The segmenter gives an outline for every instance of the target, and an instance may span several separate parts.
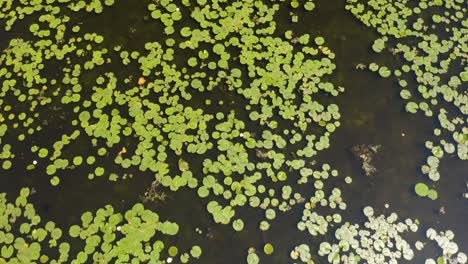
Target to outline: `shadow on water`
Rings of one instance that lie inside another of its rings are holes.
[[[344,10],[343,2],[321,0],[313,13],[300,14],[301,23],[294,25],[298,32],[324,36],[327,44],[336,55],[334,62],[337,66],[333,81],[345,87],[347,92],[332,100],[341,107],[341,125],[331,137],[331,148],[319,154],[319,163],[328,163],[340,171],[340,175],[333,184],[343,190],[343,196],[349,207],[343,214],[344,219],[358,223],[362,221],[362,208],[367,205],[373,206],[377,212],[397,212],[400,216],[423,220],[422,229],[430,226],[442,230],[450,227],[456,234],[455,240],[464,248],[468,243],[468,230],[464,220],[468,218],[467,202],[461,196],[467,175],[468,166],[455,158],[444,159],[441,164],[442,177],[437,186],[441,199],[434,201],[418,198],[412,193],[413,184],[423,179],[419,169],[427,154],[423,143],[432,136],[432,121],[420,115],[405,114],[403,102],[400,98],[398,85],[393,80],[379,78],[372,72],[354,69],[357,63],[374,61],[392,63],[396,62],[390,54],[375,56],[370,49],[372,40],[378,36],[371,30],[363,26]],[[240,217],[246,220],[246,226],[243,232],[237,233],[229,226],[216,225],[205,210],[206,200],[200,200],[195,191],[180,191],[170,194],[166,201],[155,204],[147,204],[148,208],[153,209],[164,219],[177,222],[181,227],[180,234],[171,240],[185,248],[192,244],[200,244],[204,250],[203,263],[243,263],[249,247],[255,247],[260,254],[263,263],[290,263],[289,253],[293,246],[304,243],[315,246],[324,241],[331,241],[333,235],[313,237],[297,230],[296,225],[302,213],[301,205],[284,214],[280,214],[267,232],[260,232],[257,227],[263,216],[258,211],[247,208],[240,210]],[[22,186],[34,187],[38,193],[31,197],[43,219],[51,219],[63,227],[78,222],[82,211],[93,210],[111,203],[117,210],[125,210],[135,203],[151,183],[153,176],[135,172],[132,179],[110,184],[106,179],[85,180],[80,171],[74,171],[61,183],[60,188],[54,188],[40,176],[18,171],[3,176],[0,180],[1,192],[7,192],[10,197],[14,197]],[[141,49],[142,43],[162,38],[161,30],[150,26],[140,14],[148,14],[145,4],[136,4],[132,1],[116,1],[116,6],[99,16],[83,15],[84,26],[97,31],[105,27],[106,32],[98,32],[117,45],[124,45],[130,49]],[[365,176],[361,171],[359,162],[350,152],[351,147],[357,144],[373,144],[382,146],[377,161],[378,172],[372,177]],[[267,241],[275,244],[275,254],[269,258],[260,252]],[[353,177],[353,183],[345,186],[343,179],[348,175]],[[279,23],[279,31],[289,28],[291,23]],[[203,230],[201,236],[194,231],[197,226]],[[441,206],[445,207],[446,215],[438,213]],[[289,21],[286,13],[280,21]],[[386,202],[390,207],[385,210]]]

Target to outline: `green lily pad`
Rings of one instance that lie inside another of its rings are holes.
[[[273,253],[274,249],[273,245],[270,243],[268,243],[264,245],[264,250],[265,254],[270,255]]]
[[[243,223],[242,219],[237,219],[235,220],[234,220],[232,224],[234,229],[234,230],[239,232],[243,230],[244,226],[244,221]]]
[[[198,258],[196,259],[200,258],[201,254],[202,254],[202,250],[200,246],[193,246],[191,250],[190,251],[190,255],[194,258]]]
[[[175,257],[178,253],[178,248],[174,246],[170,246],[172,247],[169,247],[168,252],[169,255],[173,257]]]
[[[415,186],[415,191],[417,195],[423,197],[428,195],[429,189],[427,185],[423,183],[417,183]]]

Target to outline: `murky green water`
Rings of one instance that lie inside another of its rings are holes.
[[[467,200],[462,198],[468,170],[468,164],[454,158],[444,159],[441,165],[442,178],[438,185],[440,199],[433,201],[417,198],[412,191],[414,183],[421,179],[420,167],[427,155],[424,145],[425,140],[432,138],[432,121],[420,115],[410,115],[405,112],[397,84],[393,80],[378,78],[374,73],[355,69],[355,65],[363,61],[388,62],[398,63],[390,54],[376,56],[370,49],[370,45],[377,35],[344,10],[342,1],[330,1],[320,0],[314,13],[300,13],[301,24],[290,23],[288,13],[280,16],[279,29],[295,28],[297,32],[324,36],[329,47],[335,52],[337,69],[333,75],[334,82],[345,87],[347,92],[333,100],[341,108],[342,124],[331,137],[331,148],[319,154],[318,163],[327,162],[340,171],[341,176],[353,176],[353,183],[345,187],[342,179],[328,185],[342,187],[343,197],[348,203],[348,208],[342,218],[355,222],[361,221],[362,207],[372,205],[378,212],[395,211],[402,217],[422,219],[422,229],[433,226],[442,229],[452,229],[462,250],[468,246],[468,230],[466,222],[468,215]],[[165,202],[144,204],[149,208],[153,209],[166,219],[179,223],[182,231],[172,240],[181,245],[198,244],[204,249],[202,263],[243,263],[249,246],[261,249],[267,241],[275,244],[275,253],[270,257],[262,257],[262,263],[290,263],[289,253],[293,246],[303,243],[317,245],[323,241],[331,241],[331,233],[324,237],[320,236],[314,238],[297,230],[296,224],[302,212],[301,206],[278,216],[268,232],[260,232],[257,227],[263,216],[258,211],[248,208],[239,209],[241,217],[247,221],[243,232],[234,232],[231,227],[215,224],[205,209],[206,200],[200,200],[195,192],[185,190],[171,193]],[[111,204],[118,210],[124,210],[141,201],[140,197],[153,181],[153,175],[134,170],[132,179],[110,184],[107,179],[86,180],[81,174],[85,172],[79,169],[70,172],[62,181],[59,188],[53,187],[41,175],[21,170],[11,170],[0,177],[0,192],[5,192],[14,197],[22,187],[29,186],[38,190],[32,199],[41,216],[65,227],[77,222],[82,212],[96,209],[106,204]],[[78,16],[83,28],[92,30],[104,36],[107,43],[118,44],[128,49],[142,50],[142,43],[160,40],[163,36],[160,29],[144,19],[147,14],[145,3],[136,1],[118,1],[114,6],[99,16],[86,14]],[[355,144],[373,144],[382,146],[376,160],[377,174],[367,178],[360,169],[360,161],[353,156],[350,149]],[[243,101],[234,95],[220,91],[216,95],[228,102],[222,108],[243,111]],[[51,120],[57,124],[56,131],[46,132],[61,135],[67,128],[60,125],[67,116],[66,110],[50,111]],[[22,36],[21,32],[1,32],[0,37],[0,47],[5,47],[8,39],[14,36]],[[51,138],[37,136],[32,142],[49,142]],[[422,251],[429,256],[436,256],[431,246]],[[103,161],[111,168],[116,168],[110,158]],[[199,236],[195,231],[197,226],[205,233]],[[127,67],[129,75],[136,71],[133,67]],[[306,186],[300,186],[305,196],[308,190]],[[415,259],[409,263],[422,263],[422,259]],[[24,156],[17,159],[28,161],[31,157]],[[438,212],[442,206],[445,210],[445,214]],[[192,170],[200,172],[195,166]],[[388,203],[389,210],[383,206]],[[20,149],[28,146],[16,146]]]

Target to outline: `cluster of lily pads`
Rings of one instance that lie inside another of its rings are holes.
[[[375,52],[390,52],[402,62],[398,65],[379,65],[375,63],[370,63],[368,68],[372,71],[377,72],[383,77],[393,76],[401,87],[400,96],[407,101],[405,109],[411,113],[422,113],[428,117],[437,116],[438,124],[434,129],[434,140],[426,141],[426,146],[432,154],[427,158],[427,163],[421,167],[422,173],[428,175],[429,180],[438,181],[440,177],[438,169],[439,160],[444,157],[457,155],[460,160],[468,160],[468,129],[466,125],[468,112],[468,94],[466,89],[468,78],[468,73],[466,36],[468,35],[468,27],[466,18],[467,8],[465,1],[457,0],[446,1],[436,0],[424,0],[413,3],[407,0],[395,2],[382,0],[375,1],[347,0],[346,9],[367,26],[375,29],[382,36],[374,41],[372,48]]]
[[[425,264],[446,263],[467,263],[467,255],[463,252],[459,252],[458,244],[453,241],[454,235],[453,231],[438,232],[431,228],[426,231],[426,235],[429,240],[424,242],[416,241],[413,247],[409,241],[410,235],[404,233],[413,232],[417,232],[419,228],[419,221],[408,218],[403,221],[399,221],[397,213],[392,213],[387,216],[383,215],[376,215],[372,207],[366,206],[363,210],[366,220],[363,226],[346,222],[334,230],[334,242],[328,241],[321,243],[318,250],[318,255],[326,258],[328,262],[336,264],[341,263],[398,263],[400,259],[411,260],[415,257],[415,252],[414,248],[419,251],[423,249],[426,244],[432,240],[436,242],[441,251],[441,255],[436,261],[433,259],[427,259]],[[310,247],[306,244],[301,244],[294,249],[291,253],[291,258],[295,260],[299,260],[305,263],[313,263],[310,252]]]
[[[301,232],[307,230],[309,234],[313,236],[324,235],[328,232],[329,225],[332,225],[341,223],[342,219],[341,215],[338,213],[333,213],[335,214],[325,216],[321,215],[317,209],[317,206],[328,207],[333,210],[337,208],[341,210],[345,210],[347,206],[343,200],[341,196],[341,191],[337,188],[333,188],[330,195],[327,198],[324,191],[319,188],[316,192],[304,206],[303,214],[301,219],[302,220],[298,222],[297,227]],[[317,180],[315,185],[321,181]]]
[[[275,207],[284,212],[303,198],[296,192],[293,197],[282,195],[283,201],[275,197],[275,188],[267,189],[259,182],[266,177],[273,182],[284,182],[295,170],[300,172],[302,182],[307,182],[306,178],[314,173],[300,157],[311,158],[319,151],[329,146],[328,136],[340,125],[338,107],[333,103],[325,107],[311,96],[321,90],[336,97],[341,89],[328,82],[321,81],[321,77],[331,73],[335,67],[331,62],[335,55],[324,44],[323,37],[314,39],[316,47],[310,46],[310,35],[294,36],[288,31],[284,39],[273,36],[276,30],[274,15],[279,8],[278,4],[269,5],[261,1],[251,2],[246,1],[231,3],[223,1],[214,1],[208,5],[205,1],[194,3],[184,2],[182,6],[177,6],[170,1],[161,1],[157,4],[152,3],[148,7],[152,17],[163,24],[168,35],[178,31],[180,36],[167,39],[165,46],[155,43],[144,45],[150,53],[138,59],[143,77],[156,79],[149,86],[153,93],[164,95],[153,108],[164,109],[170,123],[180,122],[174,125],[167,125],[165,119],[158,119],[163,128],[157,140],[168,138],[169,148],[175,155],[204,154],[208,151],[216,153],[215,159],[205,158],[202,164],[203,178],[197,178],[204,185],[198,186],[189,169],[181,170],[183,175],[171,175],[168,170],[156,171],[156,178],[165,186],[175,190],[187,185],[192,188],[198,187],[197,193],[202,199],[212,195],[218,198],[208,203],[207,208],[216,222],[228,224],[234,215],[234,207],[247,204],[266,210],[266,219],[274,218],[274,209],[267,207]],[[302,146],[304,138],[301,134],[312,129],[313,125],[326,128],[322,135],[310,135],[305,138],[307,145],[300,148],[294,157],[289,157],[280,151],[292,145]],[[187,54],[187,64],[181,71],[168,65],[175,53]],[[230,110],[221,112],[213,111],[212,104],[220,106],[238,103],[245,105],[245,114]],[[205,107],[193,109],[192,96],[205,96]],[[178,17],[190,6],[190,16],[198,26],[184,22]],[[231,102],[224,102],[215,96],[224,92]],[[239,218],[233,225],[236,230],[242,230],[243,224]],[[142,111],[143,119],[156,115]],[[326,57],[319,60],[312,58],[319,54]],[[280,124],[293,129],[280,129]],[[249,129],[248,125],[255,125],[255,130]],[[242,115],[247,115],[248,119],[242,119]],[[295,101],[301,98],[301,105]]]
[[[245,205],[263,210],[265,218],[258,226],[264,232],[278,213],[290,210],[294,205],[305,203],[302,217],[296,226],[314,236],[327,234],[330,226],[343,222],[338,213],[322,216],[314,209],[319,206],[342,210],[347,207],[338,188],[324,188],[326,180],[339,175],[329,164],[315,164],[317,154],[330,146],[330,137],[340,125],[339,107],[332,100],[345,90],[326,80],[337,68],[333,62],[335,55],[326,45],[324,37],[277,29],[275,18],[281,7],[292,8],[292,20],[296,22],[300,1],[237,1],[215,0],[180,1],[162,0],[148,3],[149,23],[160,24],[165,36],[162,40],[145,43],[137,50],[130,50],[124,43],[111,46],[103,36],[95,32],[88,32],[69,16],[70,11],[100,13],[115,1],[10,1],[0,6],[0,25],[9,31],[15,26],[25,26],[15,21],[29,17],[25,35],[10,40],[0,57],[0,119],[1,167],[4,171],[20,165],[16,158],[25,154],[36,157],[23,166],[30,172],[49,175],[51,184],[57,186],[67,171],[77,168],[88,170],[88,178],[107,177],[112,181],[132,177],[131,171],[140,171],[154,178],[152,193],[159,197],[158,186],[174,191],[187,187],[196,190],[199,197],[207,200],[206,207],[216,223],[231,224],[234,230],[242,231],[247,221],[236,216],[237,208]],[[159,234],[176,235],[179,226],[171,222],[161,222],[158,215],[138,204],[123,214],[115,212],[111,205],[82,215],[81,222],[68,228],[68,236],[84,246],[75,256],[69,258],[70,245],[65,242],[59,244],[59,259],[53,260],[41,252],[41,242],[47,238],[51,247],[56,248],[63,232],[52,223],[39,228],[40,219],[26,199],[31,190],[23,189],[16,203],[10,204],[0,196],[5,208],[0,228],[1,261],[16,263],[38,260],[43,263],[127,262],[134,261],[157,263],[167,258],[179,257],[182,264],[201,255],[201,247],[195,246],[181,254],[175,245],[165,249]],[[405,108],[410,112],[424,111],[430,117],[437,108],[441,128],[434,131],[436,137],[452,133],[453,139],[427,143],[433,154],[422,169],[433,180],[439,179],[438,164],[444,153],[457,153],[462,160],[467,158],[467,140],[464,120],[438,105],[437,95],[466,115],[466,93],[459,92],[467,77],[467,67],[456,76],[451,76],[447,84],[440,84],[440,77],[451,62],[463,62],[460,32],[451,27],[452,39],[442,43],[435,37],[422,34],[422,21],[408,30],[406,10],[395,12],[405,18],[393,27],[392,3],[368,4],[384,10],[377,15],[370,13],[363,15],[364,5],[355,0],[348,0],[348,10],[386,35],[373,44],[374,51],[383,52],[392,35],[396,42],[408,36],[424,39],[417,48],[430,55],[424,57],[406,44],[396,43],[395,52],[402,53],[409,64],[395,70],[372,63],[368,68],[384,77],[401,76],[402,97],[409,100],[415,92],[408,90],[409,72],[416,74],[421,102],[409,102]],[[361,259],[376,263],[382,260],[411,259],[414,251],[398,233],[417,230],[417,221],[396,222],[396,215],[374,217],[372,208],[365,207],[367,231],[346,223],[334,232],[339,244],[321,243],[319,254],[327,257],[330,263],[354,263]],[[302,244],[291,252],[292,259],[313,263],[309,246]],[[457,1],[447,7],[454,12],[438,19],[439,23],[460,20]],[[437,199],[437,193],[421,183],[414,187],[418,195]],[[316,192],[308,201],[294,188],[299,184],[307,184]],[[259,255],[253,250],[246,256],[249,264],[260,263]],[[15,232],[9,232],[20,216],[28,220]],[[267,243],[262,250],[268,255],[274,252],[273,244]],[[451,54],[439,65],[434,65],[439,54]],[[303,9],[315,9],[312,1],[305,1]],[[15,145],[28,146],[28,150],[12,149]],[[384,236],[393,239],[391,244],[382,243]],[[63,134],[54,138],[55,129]],[[125,69],[114,73],[115,68]]]
[[[260,230],[267,230],[278,212],[287,211],[305,199],[285,182],[312,183],[319,192],[309,204],[311,209],[318,203],[343,209],[347,206],[339,200],[340,190],[334,189],[327,202],[323,190],[326,179],[339,175],[328,163],[318,167],[313,160],[318,152],[329,147],[329,137],[341,123],[337,104],[319,102],[318,95],[336,96],[345,89],[325,80],[336,68],[332,61],[336,55],[325,45],[324,38],[289,31],[277,32],[274,18],[282,3],[242,1],[238,2],[214,1],[209,5],[184,1],[181,7],[170,1],[161,1],[147,5],[152,17],[162,23],[167,37],[164,41],[144,43],[142,51],[125,50],[124,44],[108,48],[103,36],[93,32],[86,32],[67,15],[62,15],[66,9],[100,13],[103,6],[100,1],[70,3],[50,1],[44,6],[38,2],[28,14],[34,22],[28,27],[29,35],[23,38],[12,39],[0,58],[4,65],[0,72],[3,87],[0,105],[9,115],[1,130],[3,169],[10,169],[13,160],[22,150],[10,150],[16,142],[51,134],[49,129],[55,126],[62,130],[63,135],[49,142],[33,143],[29,151],[38,157],[25,166],[31,171],[44,170],[53,185],[59,185],[61,177],[69,170],[79,167],[89,169],[88,179],[105,176],[112,180],[123,178],[121,169],[135,169],[152,172],[158,185],[176,191],[183,187],[196,188],[200,198],[211,198],[206,207],[216,223],[229,224],[237,231],[243,230],[244,220],[235,217],[235,207],[246,205],[264,210],[266,219],[259,224]],[[157,231],[165,232],[166,225],[150,225],[158,217],[136,205],[135,211],[122,215],[114,213],[112,207],[104,207],[93,214],[89,212],[82,215],[82,224],[71,226],[70,236],[82,239],[86,247],[76,255],[76,264],[89,260],[126,262],[132,257],[144,261],[157,258],[161,253],[161,243],[149,244],[148,239]],[[136,65],[138,69],[125,77],[110,70],[117,67]],[[49,76],[48,66],[60,64],[62,69]],[[267,243],[263,249],[267,255],[273,253],[272,245]],[[245,105],[245,112],[233,111],[235,104]],[[188,161],[201,160],[201,174],[195,172],[200,166]],[[181,55],[188,58],[187,64],[180,64],[178,59]],[[114,160],[115,168],[104,165],[106,160]],[[147,235],[130,235],[135,228]],[[194,23],[187,23],[182,17],[188,14]],[[127,235],[114,244],[119,232]],[[314,9],[311,1],[304,5],[306,10]],[[188,260],[188,254],[181,254],[181,262]],[[174,256],[178,251],[171,247],[169,255]],[[193,99],[204,97],[204,105]],[[290,7],[297,8],[297,2],[292,1]],[[105,1],[106,6],[112,5],[113,1]],[[288,154],[285,149],[297,149]],[[57,114],[44,116],[52,111]],[[253,252],[250,259],[256,259]]]
[[[0,193],[0,263],[65,263],[69,260],[70,244],[63,241],[63,231],[53,222],[49,220],[46,224],[37,213],[34,207],[28,200],[29,196],[32,195],[30,188],[23,188],[14,202],[10,202],[7,198],[5,193]]]
[[[437,232],[434,228],[430,228],[426,231],[426,235],[429,240],[436,242],[440,250],[442,250],[442,256],[438,257],[437,260],[431,259],[426,259],[425,264],[448,263],[454,263],[463,264],[468,263],[468,258],[466,253],[459,251],[458,245],[453,241],[455,234],[450,230]]]
[[[258,255],[253,251],[251,252],[249,252],[246,259],[246,263],[249,264],[258,264],[260,263],[260,259]]]
[[[310,251],[310,247],[306,244],[301,244],[297,246],[291,251],[290,255],[293,260],[298,260],[302,262],[302,263],[313,264],[312,256]]]
[[[77,263],[85,263],[89,259],[99,263],[124,263],[137,260],[141,262],[153,263],[157,263],[170,257],[174,257],[179,256],[182,263],[187,263],[191,257],[195,258],[199,258],[201,254],[201,248],[198,246],[191,247],[190,253],[180,253],[176,246],[169,246],[166,253],[164,242],[159,239],[160,233],[166,235],[173,236],[178,233],[179,227],[176,223],[165,221],[160,221],[158,214],[150,210],[144,208],[143,204],[135,204],[132,208],[123,214],[114,212],[113,206],[108,205],[98,210],[94,214],[91,212],[85,212],[81,217],[82,225],[72,225],[69,229],[69,235],[74,238],[78,238],[85,242],[85,248],[77,253]]]
[[[247,264],[256,264],[260,263],[260,258],[255,248],[254,247],[250,247],[248,250],[246,260]],[[270,243],[266,243],[263,247],[263,251],[266,255],[270,255],[273,254],[274,250],[274,246]]]
[[[417,183],[414,188],[417,195],[421,197],[426,197],[426,196],[432,200],[436,200],[438,196],[437,190],[431,189],[425,184],[423,183]]]
[[[28,28],[29,34],[22,38],[12,39],[0,58],[4,65],[0,71],[2,86],[0,105],[8,116],[9,121],[1,125],[0,135],[4,148],[1,154],[3,170],[10,169],[16,154],[29,151],[38,158],[25,165],[29,171],[45,170],[52,185],[58,185],[65,171],[79,167],[89,171],[88,179],[106,176],[111,180],[128,177],[125,170],[136,169],[154,176],[160,186],[176,191],[183,187],[196,188],[199,197],[210,199],[206,206],[216,223],[230,224],[235,214],[235,207],[247,205],[265,210],[265,220],[259,226],[265,231],[278,211],[286,211],[305,199],[285,183],[289,178],[302,185],[313,179],[316,189],[324,188],[322,179],[339,174],[328,165],[316,166],[313,161],[318,152],[330,146],[330,136],[340,124],[339,106],[332,103],[320,103],[318,96],[336,96],[345,90],[326,80],[336,67],[332,61],[336,55],[325,45],[324,38],[288,31],[278,33],[274,18],[283,3],[264,1],[215,1],[183,2],[180,6],[171,1],[160,1],[147,5],[151,17],[164,26],[165,40],[145,43],[140,51],[126,50],[122,44],[107,48],[104,37],[94,32],[86,32],[66,14],[66,10],[101,13],[103,4],[99,1],[70,3],[66,1],[50,1],[46,5],[31,3],[34,12],[27,12],[33,22]],[[11,145],[47,134],[52,142],[32,143],[30,150],[12,150]],[[127,66],[139,68],[126,76],[118,75],[110,69]],[[49,130],[55,126],[63,130],[61,138],[52,138]],[[49,66],[60,64],[62,69],[50,76]],[[243,221],[237,218],[232,227],[242,231]],[[234,111],[234,105],[245,105],[244,111]],[[306,2],[305,10],[314,9],[310,2]],[[194,166],[188,160],[203,161]],[[187,58],[187,63],[180,63],[180,57]],[[111,6],[113,1],[104,1],[105,6]],[[19,9],[12,3],[10,10]],[[57,114],[45,116],[51,110]],[[285,149],[297,149],[290,154]],[[298,8],[293,0],[291,7]],[[11,136],[21,134],[16,139]]]
[[[54,222],[41,223],[41,218],[36,212],[33,205],[28,202],[28,198],[32,193],[30,188],[23,188],[13,204],[8,201],[5,193],[0,193],[0,263],[89,263],[92,259],[92,263],[127,263],[131,262],[162,263],[168,259],[179,257],[181,263],[188,263],[191,258],[198,259],[202,253],[200,246],[193,246],[188,252],[182,253],[175,245],[165,248],[164,236],[175,236],[179,230],[179,226],[175,223],[167,221],[161,221],[158,214],[147,209],[141,204],[136,204],[123,214],[116,212],[110,204],[98,209],[95,213],[89,212],[82,213],[81,224],[70,226],[66,235]],[[83,244],[81,249],[71,249],[71,245]],[[70,251],[76,252],[76,256],[70,256]]]
[[[83,157],[79,155],[74,157],[64,151],[72,144],[76,142],[83,131],[63,126],[65,120],[73,113],[78,112],[79,108],[69,109],[69,114],[64,109],[68,103],[81,100],[83,83],[78,80],[82,69],[91,69],[96,65],[104,64],[101,54],[107,53],[106,49],[91,51],[91,44],[102,43],[103,37],[94,33],[75,37],[69,35],[77,33],[81,28],[77,25],[71,26],[70,17],[64,13],[69,9],[77,11],[82,7],[91,8],[97,12],[100,1],[91,1],[88,6],[85,1],[79,1],[66,6],[69,1],[49,1],[45,3],[38,1],[15,2],[6,0],[0,13],[1,26],[9,31],[18,19],[23,19],[28,16],[32,17],[32,23],[24,29],[30,32],[21,38],[16,37],[10,40],[8,46],[0,56],[1,67],[0,76],[2,87],[0,94],[0,106],[2,110],[0,117],[2,121],[0,133],[3,150],[1,154],[3,170],[7,170],[14,166],[18,167],[23,164],[16,162],[12,162],[18,153],[22,155],[30,151],[32,156],[37,155],[37,159],[29,160],[25,167],[29,170],[33,170],[38,167],[45,168],[47,173],[51,176],[51,184],[58,185],[61,179],[55,174],[62,170],[80,166],[84,159],[87,164],[94,164],[95,156]],[[48,138],[51,133],[50,129],[56,127],[64,134],[49,145],[42,146],[31,143],[32,138],[37,137]],[[63,65],[62,70],[64,74],[55,74],[55,66],[52,72],[50,66],[58,63]],[[24,150],[12,149],[11,146],[20,144],[27,142],[26,146],[31,146],[30,150]],[[82,66],[77,63],[73,65],[72,61],[76,61],[86,56],[90,59]],[[101,157],[106,154],[106,149],[98,149]],[[97,175],[104,173],[102,168],[96,168]],[[105,1],[106,5],[111,5],[114,1]],[[79,124],[74,120],[73,125]]]
[[[320,210],[319,207],[324,207],[321,209],[329,210],[346,210],[347,205],[341,196],[341,190],[338,188],[333,188],[327,193],[323,188],[323,183],[321,178],[317,177],[314,183],[314,187],[317,189],[307,202],[305,202],[304,207],[300,221],[297,224],[297,228],[301,231],[307,231],[310,235],[315,237],[318,236],[322,237],[331,232],[330,229],[334,230],[343,222],[342,217],[339,212],[335,212],[329,215],[322,215],[323,210]],[[290,255],[293,260],[302,262],[303,263],[313,264],[314,262],[310,248],[307,244],[302,244],[297,246],[291,251]],[[347,176],[345,181],[349,184],[352,182],[351,177]]]
[[[327,257],[329,263],[358,263],[362,260],[368,263],[397,263],[398,259],[403,258],[410,261],[414,256],[414,252],[410,245],[400,234],[410,231],[415,232],[418,230],[418,222],[408,218],[404,222],[399,222],[397,214],[393,213],[386,217],[385,215],[375,216],[373,207],[367,206],[363,210],[367,220],[364,224],[365,228],[361,228],[358,224],[351,225],[348,221],[335,231],[335,238],[339,241],[335,245],[328,242],[321,242],[318,254]]]

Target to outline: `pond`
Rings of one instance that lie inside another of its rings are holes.
[[[468,237],[468,163],[468,123],[467,5],[461,0],[402,1],[248,0],[237,1],[149,0],[24,1],[0,0],[0,173],[0,263],[428,263],[467,263]]]

